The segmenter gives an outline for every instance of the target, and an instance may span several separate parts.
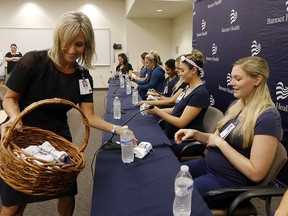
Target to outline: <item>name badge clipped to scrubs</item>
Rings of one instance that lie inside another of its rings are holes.
[[[232,123],[231,123],[220,133],[220,137],[223,139],[224,139],[232,132],[235,127],[236,126]]]
[[[87,79],[81,79],[79,80],[80,94],[83,95],[89,94],[93,91],[92,90],[89,79],[85,78]]]
[[[185,96],[186,92],[184,91],[185,92],[181,92],[181,93],[177,98],[175,102],[175,103],[179,103],[183,98]]]

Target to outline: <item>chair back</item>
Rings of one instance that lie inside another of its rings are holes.
[[[275,155],[271,166],[269,171],[266,176],[259,184],[260,185],[268,185],[272,184],[277,175],[286,162],[287,160],[287,153],[285,147],[281,144],[283,143],[278,142],[278,143]]]
[[[203,124],[204,132],[207,133],[213,133],[215,132],[218,121],[223,117],[223,113],[218,109],[214,107],[210,106],[209,106],[206,112],[204,117]]]

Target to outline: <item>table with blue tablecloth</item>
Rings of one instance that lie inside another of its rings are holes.
[[[124,216],[152,216],[161,215],[166,216],[173,215],[174,185],[174,181],[181,165],[170,148],[171,143],[157,123],[156,119],[151,115],[143,116],[139,113],[127,124],[134,133],[139,142],[144,141],[150,142],[153,146],[153,151],[147,155],[142,159],[135,158],[134,162],[127,164],[123,163],[121,159],[121,150],[111,150],[101,149],[96,156],[96,162],[92,201],[91,216],[111,216],[115,215]],[[131,96],[128,97],[122,101],[122,109],[127,113],[122,115],[121,120],[114,120],[111,112],[114,96],[112,94],[117,87],[111,85],[107,95],[105,119],[116,124],[120,125],[140,110],[138,106],[133,106]],[[192,196],[192,216],[202,216],[211,215],[208,207],[196,189],[194,189]],[[117,89],[120,100],[126,96],[125,89]],[[103,133],[103,143],[111,137],[111,133]]]

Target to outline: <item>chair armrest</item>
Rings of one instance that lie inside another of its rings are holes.
[[[189,143],[182,148],[179,154],[178,159],[180,162],[182,158],[185,151],[189,148],[193,148],[193,146],[202,146],[204,145],[192,138],[190,139],[188,139],[184,142],[187,142],[188,140]],[[200,156],[204,157],[205,156],[204,153]],[[189,142],[190,140],[191,142]]]
[[[249,200],[256,197],[261,198],[266,198],[266,201],[265,206],[267,215],[270,215],[270,209],[271,197],[278,196],[283,196],[283,195],[287,189],[285,188],[279,188],[268,185],[263,186],[259,185],[255,185],[257,186],[236,187],[226,188],[210,191],[203,195],[204,200],[217,196],[230,194],[234,193],[239,194],[233,201],[230,205],[227,211],[227,216],[232,216],[234,213],[236,209],[243,201],[248,200]]]
[[[279,196],[283,196],[287,189],[285,188],[275,188],[277,187],[266,186],[266,188],[261,188],[244,192],[237,196],[230,205],[227,211],[227,216],[233,215],[235,210],[243,201],[248,200],[249,200],[256,197],[259,198],[266,198],[265,206],[266,214],[266,215],[270,215],[271,213],[270,205],[271,203],[271,198],[274,197]]]

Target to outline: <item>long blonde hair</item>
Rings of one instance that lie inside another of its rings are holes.
[[[90,19],[82,12],[75,12],[71,11],[73,12],[68,12],[63,14],[60,18],[54,32],[53,39],[53,46],[48,51],[48,55],[57,66],[61,67],[61,44],[63,45],[71,43],[72,41],[77,35],[79,31],[83,32],[86,38],[85,45],[85,49],[83,55],[79,59],[78,63],[79,63],[88,68],[93,68],[92,64],[93,56],[95,53],[95,46],[94,33]]]
[[[248,148],[249,145],[251,145],[254,137],[254,130],[257,119],[262,112],[270,108],[276,107],[272,100],[267,83],[269,76],[269,68],[268,63],[264,59],[260,57],[255,56],[253,57],[247,57],[240,59],[233,64],[233,66],[239,66],[248,76],[255,77],[260,76],[263,78],[261,82],[258,86],[255,86],[253,94],[250,102],[249,103],[249,109],[246,113],[246,115],[243,120],[239,122],[239,123],[233,131],[232,134],[233,137],[242,136],[243,140],[242,148]],[[218,123],[217,128],[219,129],[223,127],[228,121],[235,118],[241,111],[245,105],[244,100],[240,98],[229,108],[225,115]]]

